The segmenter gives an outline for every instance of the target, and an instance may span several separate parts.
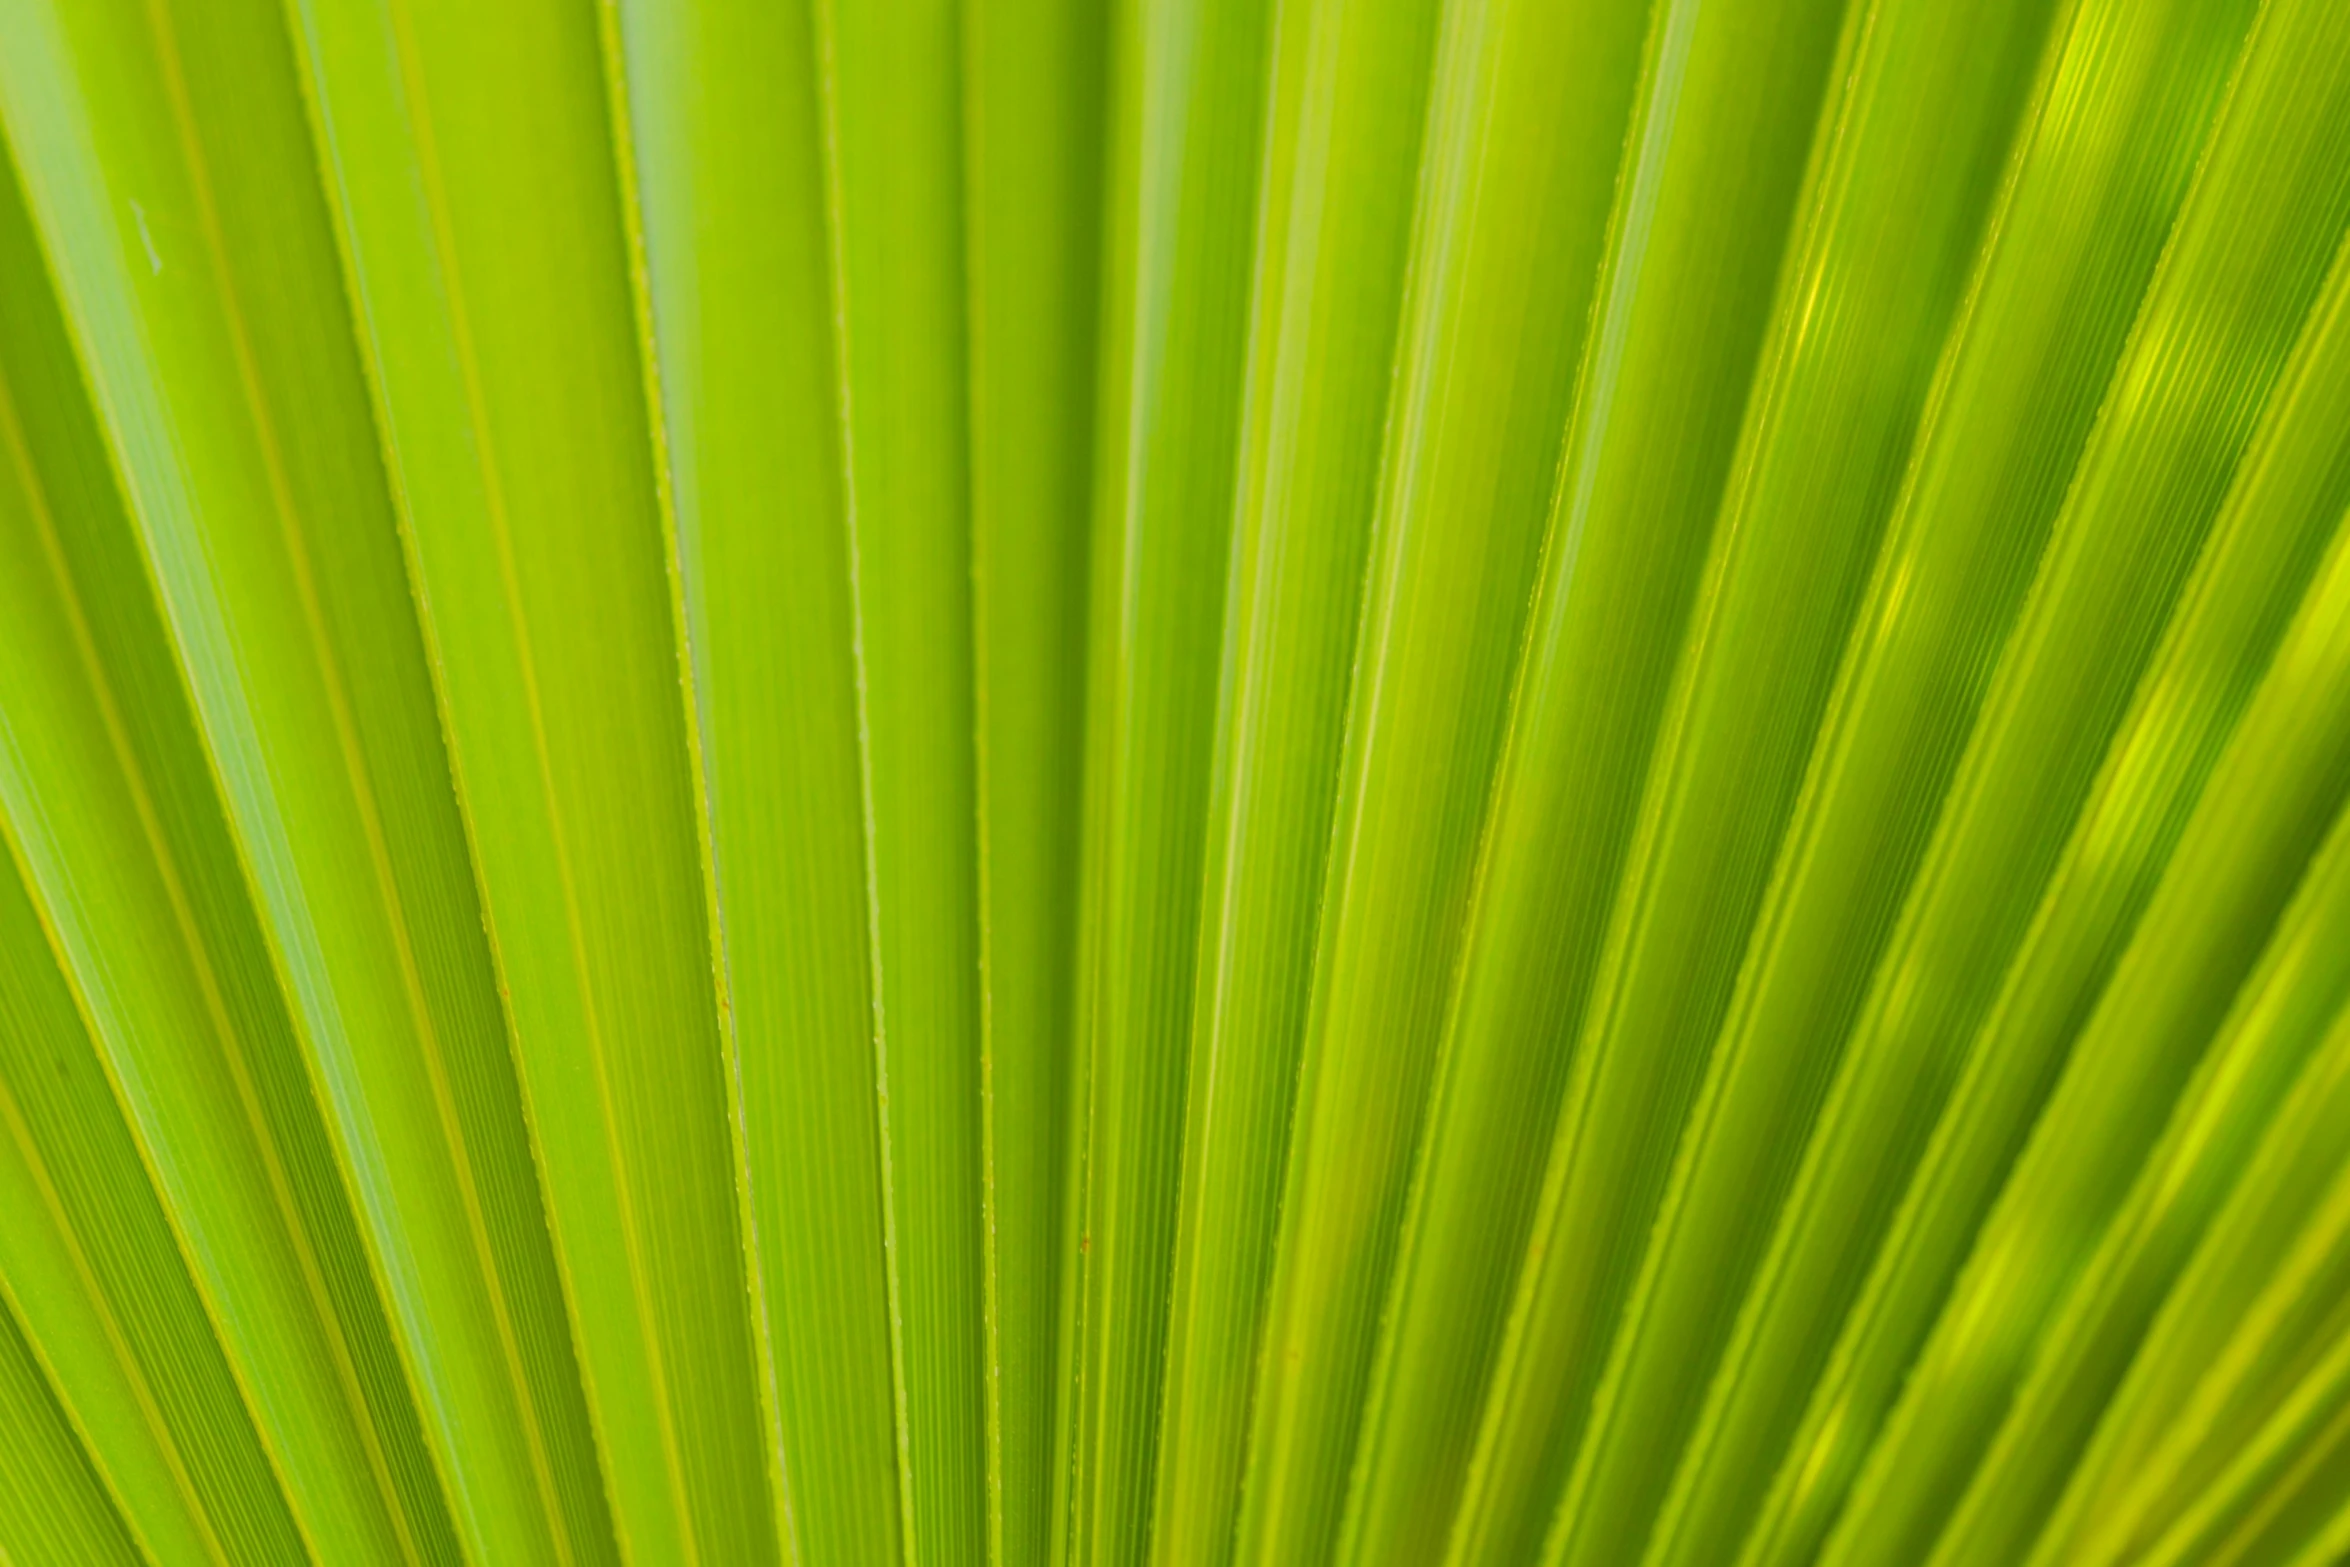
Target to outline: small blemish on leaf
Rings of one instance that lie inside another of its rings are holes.
[[[143,210],[135,199],[130,205],[138,233],[153,274],[159,276],[164,267],[151,235]]]

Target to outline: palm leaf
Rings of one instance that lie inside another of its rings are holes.
[[[1609,1563],[2328,1563],[2350,1546],[2350,13],[2328,0],[488,0],[0,0],[0,1562]]]

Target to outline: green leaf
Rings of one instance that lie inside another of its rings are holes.
[[[968,289],[972,550],[982,1029],[983,1246],[987,1257],[989,1560],[1045,1561],[1051,1549],[1065,1155],[1083,749],[1087,537],[1091,502],[1106,30],[1100,8],[1081,0],[979,6],[964,18],[965,249]]]
[[[1393,1254],[1410,1165],[1413,1117],[1427,1084],[1498,751],[1542,525],[1603,248],[1616,151],[1633,98],[1640,18],[1630,7],[1454,7],[1441,34],[1368,568],[1282,1196],[1280,1241],[1264,1335],[1239,1542],[1242,1560],[1281,1559],[1330,1551],[1368,1372],[1380,1285]],[[1573,39],[1573,82],[1563,85],[1551,64]]]
[[[1730,1281],[1750,1267],[1788,1170],[1778,1120],[1803,1062],[1735,1031],[1704,1061],[1731,1009],[1742,951],[1734,938],[1763,898],[1858,601],[1890,513],[2029,80],[2020,70],[2043,41],[2049,7],[2022,3],[1966,16],[1931,4],[1878,4],[1848,15],[1767,336],[1634,823],[1622,844],[1615,930],[1584,937],[1590,992],[1553,1014],[1569,1030],[1583,1005],[1579,1053],[1591,1053],[1589,1125],[1639,1124],[1640,1100],[1666,1085],[1677,1118],[1696,1061],[1706,1066],[1639,1277],[1628,1296],[1573,1471],[1571,1557],[1628,1557],[1649,1527],[1736,1308]],[[1484,908],[1494,954],[1515,953],[1518,967],[1481,963],[1464,984],[1455,1071],[1465,1093],[1437,1133],[1468,1150],[1488,1137],[1526,1046],[1492,1027],[1532,953],[1574,917],[1573,905],[1527,878],[1497,875]],[[1436,1143],[1425,1219],[1430,1234],[1456,1233],[1487,1195],[1463,1180],[1477,1165]],[[1532,787],[1532,774],[1508,800],[1543,832],[1576,842],[1578,791]],[[1810,614],[1787,613],[1798,591],[1816,595]],[[1440,1339],[1460,1329],[1433,1322],[1421,1331]]]
[[[2341,567],[2313,568],[2312,558],[2338,531],[2350,494],[2350,469],[2336,437],[2350,363],[2343,331],[2350,319],[2350,248],[2338,254],[2322,299],[2157,657],[2134,698],[2133,715],[2058,882],[2104,880],[2096,867],[2129,862],[2116,847],[2157,827],[2172,835],[2184,796],[2178,777],[2208,778],[2224,734],[2232,728],[2270,764],[2284,755],[2259,725],[2285,706],[2310,719],[2321,715],[2305,671]],[[2009,1559],[2021,1553],[2080,1452],[2155,1311],[2174,1287],[2187,1250],[2202,1236],[2313,1036],[2344,996],[2319,983],[2292,1014],[2245,1014],[2243,997],[2263,994],[2256,974],[2171,1113],[2160,1145],[2146,1157],[2129,1197],[2065,1302],[1944,1540],[1945,1553]],[[2308,585],[2291,630],[2285,625],[2293,596]],[[2056,951],[2045,925],[2035,947]],[[2281,934],[2270,951],[2292,949]]]
[[[0,1562],[1605,1564],[2326,1563],[2350,1536],[2350,12],[2311,0],[0,0]]]
[[[1246,0],[1207,0],[1198,6],[1128,6],[1120,10],[1110,189],[1088,639],[1084,826],[1067,1174],[1055,1559],[1134,1560],[1147,1548],[1183,1131],[1184,1046],[1190,1031],[1224,576],[1246,354],[1254,203],[1230,198],[1252,167],[1264,114],[1259,79],[1270,41],[1265,9]]]
[[[646,417],[647,365],[632,298],[630,241],[599,30],[581,7],[513,6],[481,24],[440,7],[304,5],[295,16],[363,351],[391,465],[390,484],[474,864],[583,1384],[622,1553],[722,1559],[773,1552],[775,1529],[736,1213],[733,1138],[683,678],[683,637],[670,586],[674,560]],[[523,232],[506,221],[524,201],[543,219]]]
[[[46,399],[16,456],[36,476],[15,519],[21,550],[43,569],[10,573],[15,591],[46,596],[45,613],[12,617],[25,684],[11,700],[11,845],[177,1229],[310,1546],[342,1536],[385,1554],[448,1559],[459,1549],[423,1426],[453,1412],[421,1393],[464,1341],[426,1342],[420,1328],[437,1315],[390,1209],[398,1199],[380,1154],[381,1123],[414,1103],[371,1098],[362,1071],[399,1062],[361,1047],[332,999],[322,933],[306,922],[288,835],[317,825],[280,810],[298,761],[262,750],[256,707],[289,694],[273,677],[322,684],[315,663],[268,659],[270,635],[239,645],[230,629],[232,605],[292,612],[284,559],[199,531],[200,509],[224,509],[274,532],[293,507],[264,411],[277,361],[243,331],[217,246],[229,195],[212,187],[170,17],[97,6],[76,11],[71,34],[16,13],[5,90],[17,159],[62,319],[43,330],[31,257],[18,250],[26,373],[69,399],[89,387],[90,423]],[[136,92],[164,111],[145,117],[92,114],[95,101]],[[465,1291],[475,1278],[465,1265],[431,1275],[440,1290]],[[93,170],[100,158],[140,193],[120,194]],[[330,743],[331,732],[275,732],[284,743]]]
[[[1278,14],[1266,181],[1260,204],[1241,438],[1189,1054],[1178,1226],[1152,1540],[1156,1560],[1228,1559],[1234,1549],[1259,1334],[1274,1257],[1281,1177],[1313,978],[1317,902],[1330,854],[1334,797],[1399,325],[1436,8],[1413,2],[1356,17],[1335,6],[1285,5]]]
[[[0,1323],[0,1410],[5,1410],[12,1443],[11,1461],[0,1483],[0,1551],[27,1560],[81,1560],[97,1563],[134,1563],[141,1560],[140,1544],[127,1531],[119,1505],[90,1466],[84,1445],[55,1398],[53,1388],[12,1316]]]

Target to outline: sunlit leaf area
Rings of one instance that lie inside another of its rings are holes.
[[[2329,1567],[2350,1560],[2350,7],[2341,0],[0,0],[0,1567],[315,1563],[333,1567]]]

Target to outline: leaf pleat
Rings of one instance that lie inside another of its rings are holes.
[[[1257,184],[1271,26],[1265,7],[1238,0],[1119,8],[1111,147],[1121,164],[1106,195],[1107,263],[1089,598],[1083,833],[1065,1226],[1056,1560],[1125,1561],[1143,1556],[1150,1524],[1181,1152],[1225,584],[1247,353],[1257,200],[1231,197]]]
[[[45,642],[57,696],[9,704],[16,744],[8,809],[17,859],[213,1311],[309,1541],[346,1534],[359,1555],[447,1559],[456,1549],[439,1473],[420,1427],[414,1361],[402,1353],[360,1215],[360,1129],[327,1113],[350,1059],[314,1013],[297,1013],[298,969],[264,913],[289,867],[239,659],[232,652],[220,593],[227,570],[196,536],[198,504],[242,484],[258,518],[270,517],[259,451],[247,440],[178,442],[172,421],[225,412],[201,392],[218,372],[247,391],[208,255],[195,145],[174,121],[91,115],[83,93],[165,92],[169,37],[152,13],[109,6],[77,11],[71,36],[25,26],[7,53],[11,142],[78,375],[49,375],[68,398],[89,387],[90,425],[46,401],[26,438],[50,491],[20,518],[49,548],[48,571],[17,580],[52,594]],[[99,168],[142,170],[139,204],[111,198]],[[156,266],[159,228],[179,266]]]
[[[1334,1547],[1349,1457],[1362,1412],[1380,1288],[1394,1253],[1410,1168],[1414,1118],[1426,1091],[1497,758],[1542,530],[1599,270],[1616,165],[1634,95],[1644,19],[1632,6],[1547,7],[1506,4],[1449,6],[1441,23],[1369,554],[1280,1207],[1281,1231],[1263,1334],[1243,1496],[1241,1560],[1325,1553]],[[1571,85],[1557,79],[1558,60],[1572,61]]]
[[[2125,71],[2100,52],[2122,43],[2089,7],[2058,15],[1922,419],[1750,942],[1713,1068],[1724,1116],[1690,1158],[1737,1162],[1739,1143],[1758,1151],[1743,1169],[1772,1228],[1653,1533],[1656,1559],[1697,1563],[1735,1552],[1782,1461],[1864,1272],[1986,997],[1960,988],[1934,1011],[1919,1007],[1915,982],[1894,990],[1930,906],[1913,888],[1999,649],[2014,624],[2131,319],[2121,306],[2151,275],[2247,16],[2194,12],[2195,27],[2130,35]],[[2124,123],[2162,90],[2179,96],[2151,121],[2176,138],[2084,136],[2074,127],[2109,115]],[[1977,908],[1951,896],[1946,917],[1974,932]],[[1818,1484],[1822,1471],[1787,1465],[1787,1483]],[[1761,1552],[1778,1525],[1766,1519],[1748,1549]]]
[[[2331,278],[2177,613],[2134,704],[2060,879],[2106,878],[2092,867],[2129,863],[2119,847],[2154,830],[2175,836],[2184,796],[2175,779],[2209,777],[2223,739],[2262,707],[2293,699],[2295,673],[2277,665],[2285,649],[2307,646],[2303,618],[2321,613],[2334,576],[2315,564],[2350,505],[2350,471],[2332,434],[2347,366],[2343,333],[2350,286],[2347,250],[2337,253]],[[2114,1220],[2050,1328],[1939,1549],[1952,1559],[2018,1556],[2070,1473],[2154,1314],[2231,1186],[2297,1065],[2314,1041],[2305,1027],[2217,1035]],[[2320,1020],[2334,1003],[2321,991],[2313,1002]]]
[[[533,4],[483,20],[435,6],[388,0],[382,6],[297,6],[291,20],[319,120],[320,160],[346,256],[352,309],[384,438],[399,530],[474,867],[594,1440],[622,1554],[718,1560],[772,1552],[778,1526],[749,1318],[712,928],[687,734],[691,708],[646,391],[650,381],[632,285],[633,213],[622,200],[624,133],[596,14],[582,7]],[[546,221],[514,225],[525,202]]]
[[[1253,274],[1248,369],[1234,510],[1187,1086],[1179,1216],[1152,1536],[1155,1560],[1231,1560],[1260,1331],[1274,1252],[1281,1178],[1312,980],[1320,898],[1331,842],[1331,817],[1405,281],[1437,8],[1416,2],[1363,13],[1332,5],[1284,5],[1275,19],[1274,83]]]
[[[10,1463],[0,1473],[0,1504],[6,1521],[0,1525],[0,1555],[13,1560],[71,1560],[102,1564],[142,1562],[142,1551],[96,1470],[13,1313],[0,1320],[0,1408],[11,1436]]]
[[[1088,0],[967,7],[963,14],[963,129],[979,843],[983,1152],[990,1561],[1042,1561],[1050,1551],[1062,1209],[1082,767],[1087,538],[1092,494],[1107,18]]]
[[[763,1376],[772,1376],[792,1552],[804,1561],[838,1559],[856,1547],[894,1549],[902,1522],[882,1203],[849,554],[824,189],[823,126],[813,16],[805,9],[728,8],[693,26],[675,7],[629,6],[621,15],[688,640],[692,656],[751,1236]],[[762,136],[727,130],[756,103]]]

